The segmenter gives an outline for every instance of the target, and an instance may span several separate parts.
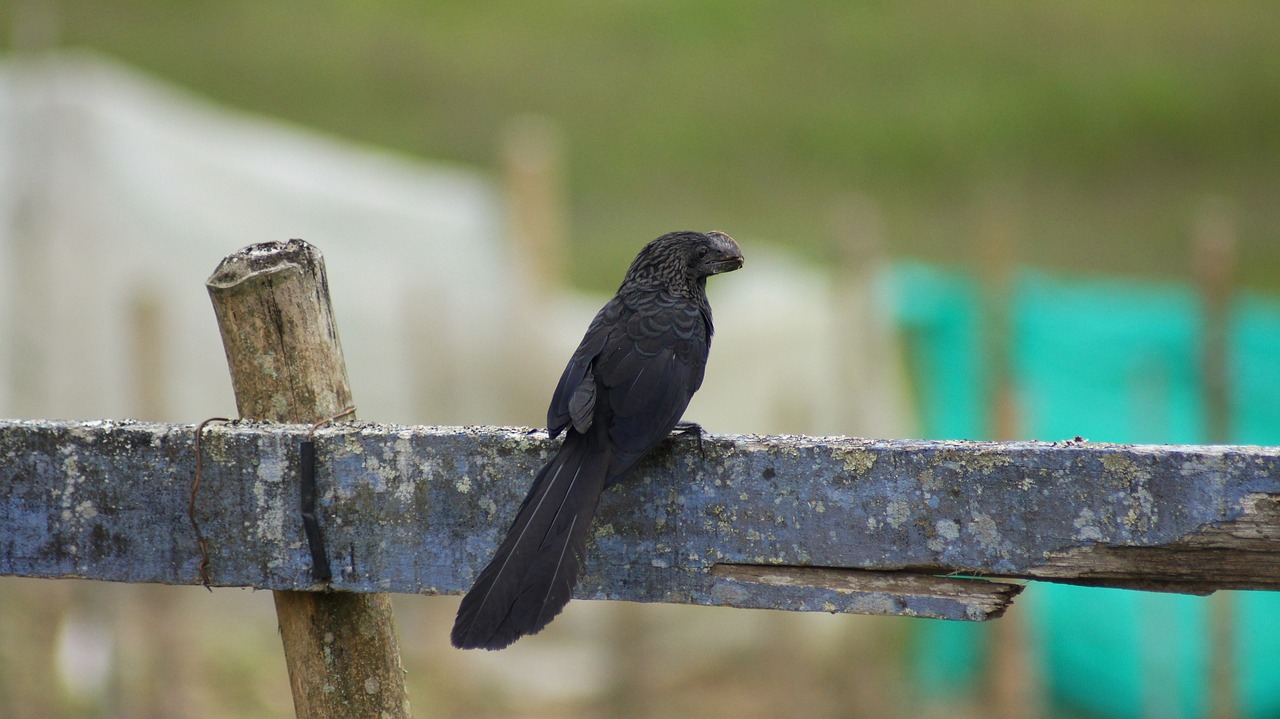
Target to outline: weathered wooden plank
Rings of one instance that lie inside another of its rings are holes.
[[[713,581],[706,603],[722,603],[729,606],[754,606],[805,611],[841,611],[850,613],[960,619],[980,621],[999,617],[1024,587],[1020,584],[918,574],[907,572],[886,572],[857,569],[760,565],[714,564],[710,570]]]
[[[633,479],[604,495],[579,595],[585,597],[978,619],[998,614],[1015,589],[950,576],[940,585],[932,575],[1000,576],[1201,593],[1224,588],[1280,589],[1280,448],[897,441],[796,437],[712,436],[674,440],[639,467]],[[363,592],[462,593],[487,559],[534,473],[553,448],[544,433],[518,429],[341,425],[317,431],[321,519],[338,589]],[[185,510],[194,467],[193,427],[122,422],[66,423],[0,422],[0,574],[186,584],[197,582],[198,552]],[[307,430],[299,426],[238,423],[205,429],[205,460],[198,515],[210,547],[214,584],[275,589],[313,589],[297,499],[298,444]],[[796,568],[831,568],[826,575]]]

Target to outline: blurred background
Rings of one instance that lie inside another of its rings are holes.
[[[1140,442],[1280,444],[1280,10],[1270,3],[1020,3],[336,2],[7,0],[0,16],[0,417],[137,418],[190,423],[235,412],[223,355],[203,283],[223,256],[251,242],[303,237],[323,250],[360,418],[397,423],[539,425],[562,365],[640,245],[669,229],[725,229],[742,244],[747,268],[710,283],[718,331],[705,386],[686,415],[711,431]],[[1280,603],[1273,594],[1240,592],[1201,598],[1034,584],[991,625],[578,601],[543,634],[500,653],[459,653],[446,644],[456,597],[395,597],[410,696],[417,716],[828,717],[1280,717]],[[0,717],[289,717],[293,711],[269,594],[259,592],[0,578]]]

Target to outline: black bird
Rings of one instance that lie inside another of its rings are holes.
[[[599,311],[565,369],[549,405],[547,427],[552,438],[566,433],[557,455],[538,473],[506,536],[461,603],[450,640],[458,648],[502,649],[522,636],[542,630],[568,603],[579,575],[590,526],[602,491],[622,480],[635,464],[672,432],[702,381],[714,325],[704,286],[708,276],[741,268],[744,258],[737,243],[725,233],[683,231],[666,234],[647,244],[633,261],[615,296]]]

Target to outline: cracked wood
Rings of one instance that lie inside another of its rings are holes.
[[[712,436],[674,439],[639,467],[632,480],[604,494],[580,589],[580,597],[852,612],[878,611],[956,619],[984,618],[1001,611],[985,597],[1013,593],[989,587],[966,599],[927,599],[931,578],[914,585],[882,585],[899,603],[868,600],[882,590],[857,585],[872,575],[778,582],[792,570],[714,570],[717,565],[855,570],[900,574],[1020,578],[1195,593],[1227,588],[1280,589],[1280,448],[896,441],[801,437]],[[523,429],[338,425],[317,431],[319,517],[331,551],[336,589],[363,592],[461,593],[492,551],[534,473],[554,447],[544,434]],[[0,505],[0,574],[185,584],[196,582],[198,554],[184,511],[194,465],[192,426],[107,421],[74,423],[29,421],[0,423],[0,485],[9,499]],[[197,513],[209,539],[214,584],[272,589],[311,590],[310,560],[296,508],[299,426],[239,423],[206,429],[205,474]]]

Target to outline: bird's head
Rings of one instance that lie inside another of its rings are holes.
[[[707,276],[740,269],[745,261],[741,249],[734,239],[724,232],[714,231],[703,233],[692,231],[679,231],[666,234],[654,240],[644,247],[633,262],[627,274],[627,281],[658,282],[671,287],[690,284],[701,284]]]

